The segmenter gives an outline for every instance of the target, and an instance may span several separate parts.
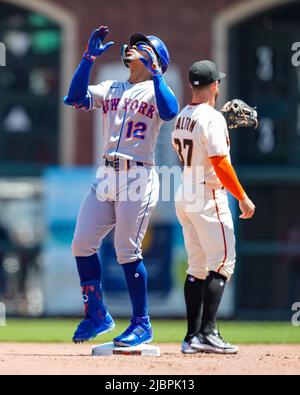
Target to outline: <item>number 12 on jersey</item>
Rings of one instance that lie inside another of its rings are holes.
[[[182,141],[178,138],[174,138],[174,142],[175,148],[179,157],[180,161],[181,162],[183,166],[191,166],[192,157],[193,153],[193,140],[189,139],[182,139]]]
[[[127,128],[126,137],[129,138],[135,138],[144,140],[145,138],[145,133],[147,126],[146,124],[142,122],[138,122],[134,123],[135,122],[131,121],[129,123],[128,121]]]

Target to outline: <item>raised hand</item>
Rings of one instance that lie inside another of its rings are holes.
[[[144,44],[137,44],[137,49],[146,53],[146,57],[141,55],[139,59],[141,61],[151,74],[152,76],[162,74],[162,70],[160,66],[156,55],[153,49],[153,48],[148,45]]]
[[[115,43],[111,41],[105,44],[103,42],[109,31],[107,26],[102,26],[93,31],[88,42],[86,50],[84,54],[84,57],[92,61],[94,61],[95,60],[97,56],[99,56],[108,49]]]

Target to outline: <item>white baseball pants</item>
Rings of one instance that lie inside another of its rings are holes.
[[[188,266],[187,273],[199,279],[205,279],[209,271],[213,271],[218,272],[223,275],[229,280],[234,270],[236,254],[235,253],[235,240],[232,216],[229,207],[227,194],[226,190],[218,189],[214,189],[204,185],[203,202],[203,207],[198,210],[189,210],[190,201],[185,200],[184,195],[182,198],[182,184],[176,195],[176,213],[179,221],[182,226],[185,245],[188,256]]]

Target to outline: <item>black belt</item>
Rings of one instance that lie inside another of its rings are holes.
[[[120,170],[120,160],[117,158],[113,160],[110,160],[106,159],[105,162],[105,166],[109,166],[112,167],[117,171],[118,170]],[[126,169],[129,170],[131,166],[131,164],[139,166],[144,166],[144,164],[142,162],[138,161],[128,160],[124,160],[124,161],[126,164]]]

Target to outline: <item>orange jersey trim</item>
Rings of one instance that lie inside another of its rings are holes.
[[[227,190],[238,200],[242,200],[245,196],[245,192],[239,181],[234,169],[229,161],[226,157],[217,156],[209,158],[211,161],[218,178]]]

